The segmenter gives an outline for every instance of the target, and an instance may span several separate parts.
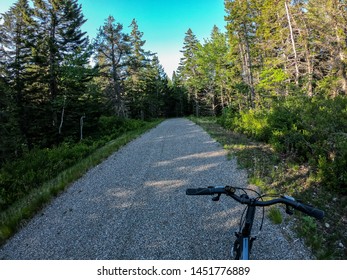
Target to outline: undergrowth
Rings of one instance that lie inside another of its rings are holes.
[[[147,122],[135,120],[119,120],[116,118],[111,117],[102,119],[100,124],[102,132],[98,139],[93,138],[86,139],[78,143],[66,142],[57,147],[49,149],[35,149],[29,152],[20,159],[4,164],[0,170],[0,244],[2,243],[16,231],[23,221],[30,218],[55,196],[62,192],[66,187],[85,173],[92,167],[98,164],[122,146],[158,124],[162,120],[156,120],[151,122]]]
[[[273,194],[287,194],[292,196],[325,211],[325,216],[323,221],[318,221],[295,210],[295,216],[290,219],[298,236],[303,237],[306,243],[318,259],[347,259],[347,235],[346,231],[347,217],[346,211],[347,203],[347,197],[340,194],[340,192],[330,188],[326,188],[317,172],[316,168],[312,167],[306,161],[297,162],[292,153],[285,153],[277,151],[274,147],[270,145],[229,129],[225,129],[218,124],[216,118],[198,118],[193,117],[189,118],[201,126],[217,141],[222,144],[228,152],[228,158],[237,158],[239,166],[247,170],[249,177],[249,183],[256,185],[261,189],[262,193]],[[282,217],[275,209],[271,219],[278,223]]]

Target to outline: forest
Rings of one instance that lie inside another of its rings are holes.
[[[123,25],[110,16],[105,20],[104,25],[100,27],[97,37],[91,41],[81,29],[86,20],[82,14],[81,5],[76,1],[46,1],[19,1],[7,12],[2,15],[0,53],[1,125],[1,161],[14,154],[20,154],[35,147],[49,147],[61,143],[67,137],[77,141],[80,137],[80,123],[84,120],[83,132],[87,136],[97,132],[101,115],[144,119],[163,114],[163,96],[167,91],[167,79],[158,59],[154,54],[143,49],[145,43],[135,18],[131,23],[131,34],[124,34]]]
[[[185,90],[191,113],[197,115],[209,115],[218,117],[218,122],[226,128],[248,135],[254,139],[268,143],[278,152],[292,157],[297,163],[309,163],[316,176],[316,180],[331,190],[347,195],[347,73],[347,2],[339,0],[293,0],[259,0],[236,1],[226,0],[225,4],[227,33],[223,33],[216,27],[212,30],[211,37],[202,43],[198,41],[192,30],[188,30],[184,41],[182,61],[172,83],[181,85]]]
[[[125,33],[123,25],[110,15],[100,26],[97,37],[90,40],[82,30],[85,20],[81,4],[76,0],[19,0],[0,18],[0,209],[4,209],[24,192],[20,186],[27,184],[18,181],[18,175],[10,175],[14,169],[26,169],[22,159],[33,160],[37,154],[59,148],[61,155],[66,147],[88,153],[88,144],[94,145],[101,139],[110,140],[114,136],[157,118],[179,117],[191,115],[212,117],[225,128],[269,144],[275,151],[290,158],[297,163],[309,165],[317,182],[338,195],[347,195],[347,0],[224,0],[226,32],[216,27],[212,28],[210,37],[200,42],[190,28],[186,32],[181,51],[182,57],[178,68],[170,78],[165,73],[156,54],[145,49],[145,41],[136,18],[130,23],[131,33]],[[33,181],[38,180],[31,172],[28,176]]]
[[[18,0],[8,11],[0,15],[0,222],[0,243],[18,226],[23,218],[29,217],[46,202],[94,164],[98,163],[111,152],[158,123],[157,118],[170,115],[170,100],[172,92],[166,75],[155,54],[145,49],[145,41],[135,18],[128,24],[131,31],[128,35],[121,24],[111,14],[98,29],[97,37],[90,40],[82,28],[85,21],[81,4],[76,0]],[[48,189],[42,189],[44,184],[58,177],[63,176],[55,186]]]

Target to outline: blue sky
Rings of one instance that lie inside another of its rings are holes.
[[[111,15],[119,22],[123,24],[125,31],[130,32],[129,25],[134,17],[137,21],[140,29],[144,34],[143,39],[146,40],[145,49],[157,53],[160,62],[170,78],[173,71],[177,68],[181,55],[180,51],[183,46],[183,40],[186,32],[190,27],[199,40],[203,43],[203,39],[209,38],[213,25],[217,25],[220,29],[224,31],[224,0],[173,0],[169,1],[165,0],[78,0],[82,6],[83,14],[88,20],[83,27],[91,39],[95,37],[99,27],[102,26],[106,18]],[[17,0],[0,0],[0,13],[5,12]]]

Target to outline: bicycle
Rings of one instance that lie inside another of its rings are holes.
[[[249,258],[253,243],[256,239],[256,236],[252,236],[251,233],[256,211],[256,207],[263,207],[263,214],[259,232],[261,231],[263,224],[265,213],[265,207],[276,204],[286,204],[286,214],[293,215],[293,208],[317,219],[322,219],[324,216],[324,211],[303,203],[290,196],[284,195],[279,196],[277,195],[275,199],[268,200],[264,200],[265,197],[273,197],[273,195],[262,195],[258,192],[252,189],[246,188],[241,188],[229,186],[211,186],[206,188],[191,188],[186,190],[186,195],[216,195],[211,199],[218,202],[222,194],[224,194],[232,198],[238,202],[247,206],[240,219],[239,230],[235,234],[236,238],[233,244],[231,252],[235,259],[248,260]],[[247,191],[256,193],[256,197],[249,197]],[[236,191],[244,192],[240,195],[236,194]]]

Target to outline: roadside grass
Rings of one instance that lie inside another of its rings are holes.
[[[96,150],[88,156],[81,160],[71,167],[63,171],[56,177],[29,192],[27,195],[16,201],[6,209],[0,213],[0,245],[2,244],[10,237],[24,224],[37,213],[55,197],[65,190],[72,183],[78,179],[90,169],[100,163],[113,153],[129,142],[138,137],[145,132],[158,125],[163,120],[155,120],[157,121],[147,122],[142,126],[130,131],[125,132],[120,136],[110,141]]]
[[[281,211],[280,211],[278,207],[274,206],[272,207],[270,207],[268,211],[268,216],[271,221],[275,224],[281,224],[283,220]]]
[[[317,177],[314,169],[310,167],[308,163],[300,164],[296,163],[293,155],[276,153],[270,145],[258,142],[245,136],[232,131],[226,130],[219,125],[216,118],[206,117],[202,118],[190,117],[188,118],[198,124],[228,151],[227,158],[229,159],[236,158],[240,167],[248,171],[249,179],[249,183],[258,186],[262,193],[271,194],[287,194],[325,211],[325,216],[322,222],[296,211],[294,216],[289,218],[284,218],[278,210],[271,209],[269,213],[271,220],[275,223],[290,223],[298,236],[302,237],[306,243],[312,250],[317,259],[347,259],[347,197],[340,197],[336,194],[331,192],[325,191]]]

